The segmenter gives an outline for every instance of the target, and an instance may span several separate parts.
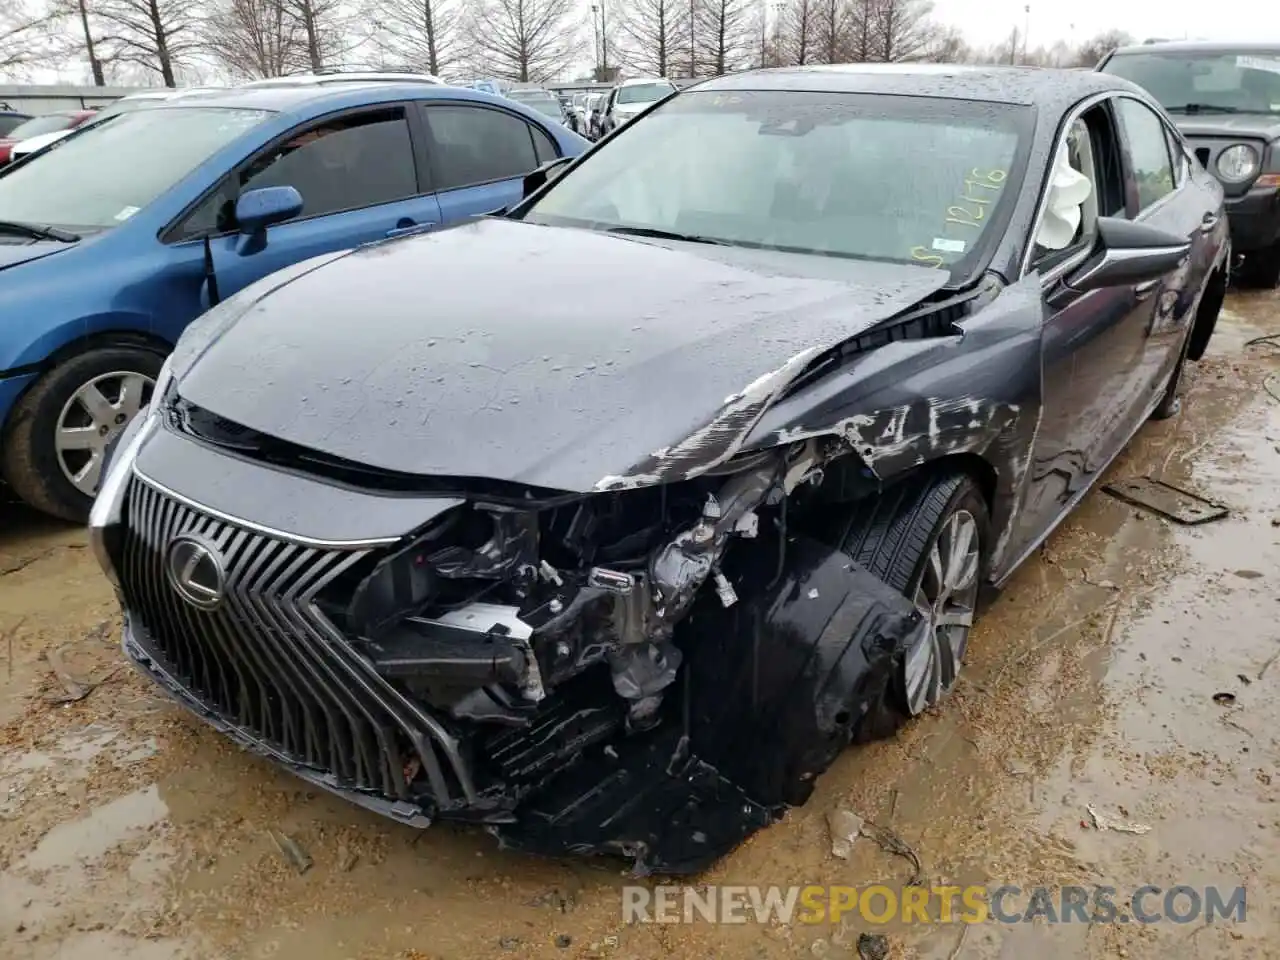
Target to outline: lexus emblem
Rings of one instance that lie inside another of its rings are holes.
[[[202,610],[212,610],[222,602],[225,591],[225,576],[220,556],[212,546],[195,537],[183,535],[171,540],[166,553],[166,570],[169,581],[180,596],[190,604]]]

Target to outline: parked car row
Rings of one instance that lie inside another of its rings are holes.
[[[1002,586],[1089,490],[1147,419],[1175,415],[1183,366],[1205,354],[1223,298],[1230,248],[1223,193],[1168,113],[1142,88],[1108,73],[895,65],[757,71],[708,81],[624,119],[648,94],[611,93],[613,132],[593,150],[551,118],[509,99],[442,87],[240,91],[123,114],[0,177],[0,214],[23,243],[0,288],[0,307],[39,337],[7,362],[16,397],[7,463],[25,497],[74,516],[103,476],[89,525],[95,553],[122,598],[126,654],[164,689],[230,737],[351,801],[418,827],[443,818],[484,825],[511,847],[548,854],[617,853],[659,873],[696,872],[808,795],[842,747],[893,732],[954,689],[983,589]],[[213,305],[161,360],[176,331],[201,309],[201,290]],[[126,422],[104,473],[104,443]],[[431,231],[470,212],[502,212]]]
[[[581,154],[589,144],[562,125],[510,99],[432,83],[347,82],[250,84],[236,89],[136,100],[0,173],[0,318],[21,320],[0,324],[0,413],[3,477],[23,500],[54,515],[83,520],[99,485],[106,449],[148,398],[161,364],[186,324],[211,305],[275,271],[306,259],[504,208],[521,199],[523,177],[544,162]]]

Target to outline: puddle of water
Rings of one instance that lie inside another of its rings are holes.
[[[155,784],[120,797],[95,809],[84,818],[60,824],[47,833],[21,864],[26,868],[39,871],[93,862],[118,845],[164,820],[168,811]]]

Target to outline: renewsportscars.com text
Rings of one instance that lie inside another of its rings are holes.
[[[1144,885],[1124,892],[1109,886],[1020,887],[1013,885],[907,887],[897,891],[887,886],[664,886],[648,887],[631,885],[622,888],[622,918],[625,923],[746,923],[777,924],[837,922],[849,915],[870,924],[903,923],[1059,923],[1208,923],[1223,919],[1242,923],[1246,918],[1245,888]]]

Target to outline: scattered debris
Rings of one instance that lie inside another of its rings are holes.
[[[19,572],[47,557],[53,554],[59,548],[53,547],[31,556],[11,561],[6,561],[3,566],[0,566],[0,577]]]
[[[1184,525],[1195,525],[1222,518],[1228,514],[1227,508],[1164,481],[1148,477],[1141,477],[1110,484],[1105,484],[1102,489],[1116,498],[1151,511]]]
[[[854,842],[862,831],[864,820],[856,814],[847,810],[839,810],[834,812],[828,813],[827,817],[831,838],[831,851],[833,856],[842,859],[850,859]]]
[[[528,906],[541,907],[549,907],[557,910],[562,913],[567,913],[575,906],[576,900],[573,893],[564,893],[556,887],[535,897],[528,902]]]
[[[98,680],[82,681],[73,676],[62,661],[62,647],[44,651],[44,656],[52,672],[65,691],[63,694],[51,694],[46,697],[47,701],[54,704],[69,704],[83,700],[98,687],[107,681],[122,668],[124,664],[118,664],[112,667]]]
[[[1269,658],[1260,669],[1257,676],[1258,680],[1261,680],[1270,666],[1280,657],[1280,650]]]
[[[26,621],[26,617],[22,617],[5,633],[5,637],[7,652],[7,670],[9,678],[12,678],[13,666],[14,659],[13,654],[13,639]]]
[[[889,954],[890,945],[888,939],[884,935],[864,933],[859,936],[857,943],[858,954],[861,960],[886,960]]]
[[[1245,579],[1255,579],[1262,578],[1263,574],[1259,571],[1248,569],[1242,569],[1234,571],[1235,576]]]
[[[513,951],[519,948],[521,942],[518,937],[509,936],[499,938],[498,942],[499,948],[505,951]]]
[[[817,938],[810,946],[810,953],[816,957],[826,957],[830,955],[831,951],[831,945],[825,938]]]
[[[1212,698],[1214,702],[1220,705],[1230,705],[1235,703],[1236,699],[1235,694],[1228,692],[1219,692],[1214,694]]]
[[[885,851],[902,857],[912,863],[914,870],[913,875],[907,882],[907,886],[920,886],[924,880],[924,874],[922,864],[918,854],[895,833],[868,820],[863,820],[860,834],[874,841]]]
[[[359,855],[344,844],[339,846],[338,854],[336,862],[337,868],[339,872],[350,872],[359,860]]]
[[[305,874],[312,865],[312,860],[308,853],[294,840],[282,832],[269,829],[268,833],[282,855],[292,864],[299,874]]]
[[[565,949],[571,945],[572,939],[570,935],[566,934],[558,934],[555,939],[555,944],[557,948]]]
[[[1253,682],[1251,678],[1241,672],[1240,674],[1237,674],[1237,678],[1245,685],[1249,685]]]
[[[1093,822],[1094,828],[1100,831],[1108,830],[1138,835],[1144,835],[1152,829],[1149,825],[1119,820],[1098,812],[1093,805],[1089,804],[1086,808]]]
[[[1107,579],[1096,581],[1090,579],[1089,575],[1086,571],[1082,576],[1083,581],[1087,584],[1101,588],[1115,591],[1121,588],[1113,581]]]

